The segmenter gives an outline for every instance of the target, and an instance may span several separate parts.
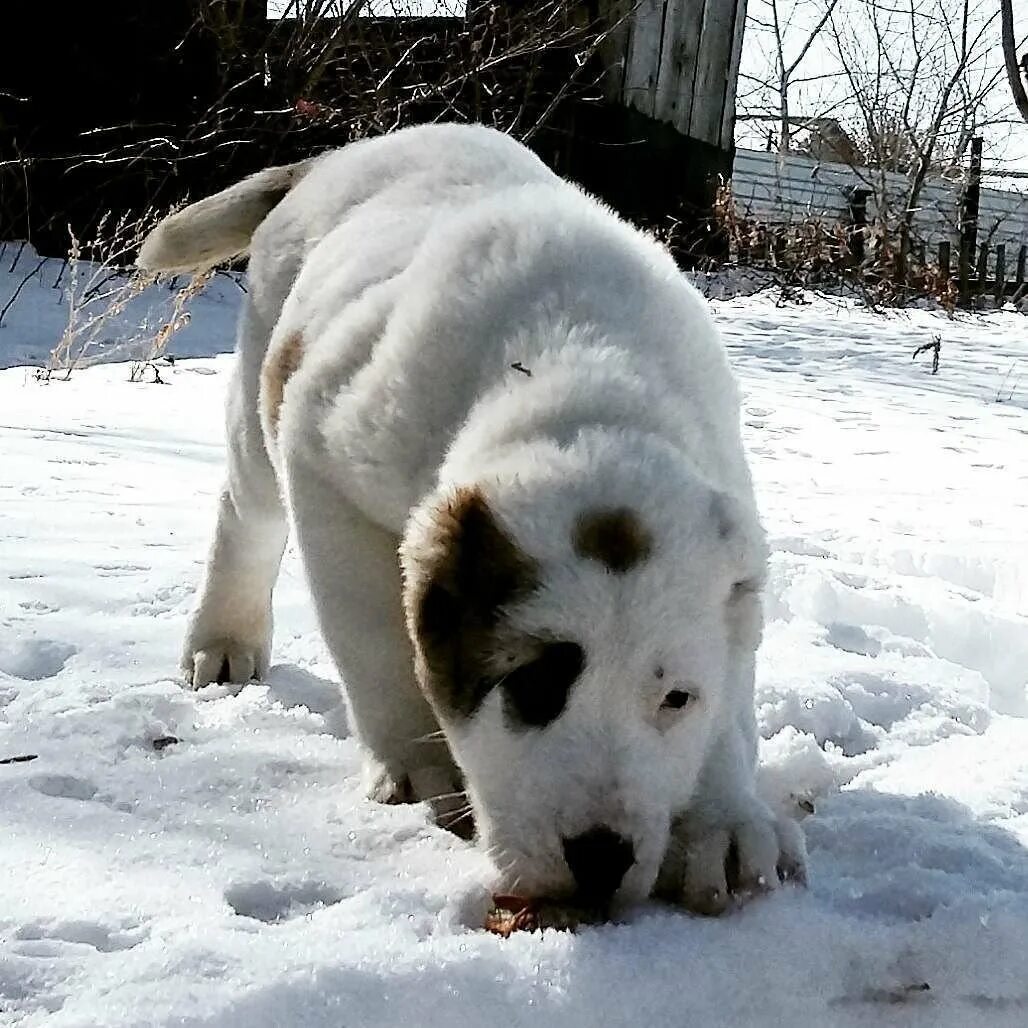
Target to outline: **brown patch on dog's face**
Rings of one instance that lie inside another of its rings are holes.
[[[573,540],[575,552],[581,557],[600,562],[615,574],[622,574],[648,557],[652,551],[652,537],[634,512],[626,507],[586,513],[579,518],[574,529]]]
[[[281,408],[286,384],[299,367],[304,353],[304,341],[302,333],[298,330],[293,332],[278,346],[270,352],[262,368],[261,381],[261,403],[272,432],[277,434]]]
[[[529,595],[539,583],[536,563],[522,552],[496,520],[484,498],[476,488],[459,489],[448,502],[434,511],[431,535],[414,551],[408,546],[404,554],[408,626],[415,645],[420,684],[435,705],[452,716],[470,717],[504,672],[497,666],[499,654],[516,652],[522,642],[509,637],[502,622],[502,609]]]

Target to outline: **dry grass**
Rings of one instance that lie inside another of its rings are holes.
[[[133,364],[130,374],[130,380],[134,382],[143,381],[147,368],[152,371],[155,381],[160,382],[160,376],[155,362],[164,356],[168,345],[174,334],[187,325],[190,320],[190,313],[186,308],[193,299],[203,291],[215,274],[215,269],[211,268],[197,273],[190,277],[182,287],[173,289],[170,309],[153,332],[143,334],[143,343],[146,348]]]
[[[83,244],[71,229],[65,292],[67,307],[67,323],[45,366],[37,376],[46,382],[58,377],[66,381],[75,369],[88,361],[92,351],[103,341],[133,300],[158,279],[155,274],[127,270],[146,235],[159,219],[154,211],[150,210],[135,219],[126,214],[115,220],[108,212],[100,218],[92,238]]]
[[[158,383],[161,379],[156,362],[165,354],[171,339],[190,322],[189,303],[202,292],[214,275],[213,268],[184,279],[184,283],[131,267],[142,241],[163,215],[149,209],[142,216],[113,219],[109,212],[100,219],[90,240],[82,243],[73,232],[63,273],[67,319],[65,328],[36,377],[42,381],[67,380],[75,369],[117,356],[131,359],[130,381],[141,382],[149,369]],[[163,285],[168,287],[168,297],[156,303],[147,303],[138,321],[129,309],[146,291]]]
[[[931,258],[922,261],[909,252],[901,262],[898,245],[899,234],[886,225],[873,223],[861,228],[862,246],[854,244],[853,229],[839,222],[814,217],[785,224],[767,223],[740,209],[733,196],[730,183],[725,183],[718,192],[711,229],[724,238],[724,258],[713,267],[742,267],[770,274],[783,290],[845,287],[854,290],[871,307],[904,305],[920,300],[931,300],[952,315],[958,304],[958,284],[952,272],[948,275]]]

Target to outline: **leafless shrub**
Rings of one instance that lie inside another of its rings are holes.
[[[114,219],[108,211],[100,218],[93,238],[83,244],[69,228],[70,240],[65,291],[67,323],[39,377],[47,382],[57,375],[66,381],[75,368],[84,363],[125,312],[131,302],[156,280],[156,275],[137,271],[127,272],[142,241],[158,219],[152,208],[136,219],[126,213]]]
[[[729,261],[741,265],[775,270],[781,273],[782,281],[795,287],[841,281],[854,266],[854,259],[849,247],[849,236],[845,226],[833,221],[826,222],[816,217],[779,224],[764,221],[740,209],[733,195],[730,182],[719,189],[714,208],[715,230],[725,234]]]
[[[601,98],[601,72],[593,58],[619,24],[613,25],[576,0],[536,0],[522,5],[471,0],[467,5],[442,0],[429,17],[416,17],[419,5],[412,0],[281,0],[274,20],[255,13],[260,4],[195,0],[196,22],[193,30],[212,42],[221,72],[216,98],[182,137],[139,135],[126,141],[112,129],[99,129],[90,137],[98,147],[81,161],[117,165],[140,163],[150,171],[165,167],[165,184],[190,166],[202,166],[231,180],[254,169],[411,124],[443,120],[482,122],[526,141],[553,123],[568,100]],[[106,150],[102,144],[109,137],[119,141]]]
[[[711,230],[725,236],[725,258],[714,266],[719,270],[745,268],[762,273],[781,290],[782,298],[788,303],[807,289],[852,291],[872,308],[904,305],[921,299],[935,302],[952,315],[958,304],[957,282],[933,261],[907,258],[901,269],[897,236],[878,223],[856,229],[834,220],[823,220],[814,216],[782,224],[760,219],[740,207],[732,193],[731,183],[724,183],[718,193]],[[673,245],[674,225],[660,236]],[[859,232],[860,245],[856,245],[855,233]]]
[[[141,242],[161,217],[152,208],[137,219],[127,215],[115,218],[108,212],[99,219],[94,238],[82,243],[72,231],[69,252],[62,267],[63,299],[67,309],[67,322],[44,367],[36,375],[41,381],[67,380],[76,368],[118,356],[133,360],[129,379],[141,382],[148,367],[156,372],[155,362],[163,356],[173,336],[190,322],[189,305],[215,275],[213,269],[194,275],[180,285],[177,277],[167,282],[170,287],[162,301],[156,302],[159,275],[134,269],[133,262]],[[129,310],[138,301],[138,311]]]

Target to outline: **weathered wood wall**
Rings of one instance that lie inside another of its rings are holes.
[[[206,194],[252,171],[406,124],[442,119],[486,121],[527,140],[554,167],[643,224],[666,225],[669,217],[693,227],[703,250],[717,186],[731,172],[734,95],[746,0],[572,0],[528,5],[500,0],[468,4],[467,18],[372,18],[301,26],[326,56],[313,78],[306,63],[287,57],[288,23],[268,24],[263,0],[222,0],[198,19],[196,0],[166,0],[155,6],[132,0],[111,0],[99,14],[90,5],[73,5],[57,19],[46,5],[26,5],[25,33],[0,34],[0,234],[9,238],[30,237],[41,252],[63,253],[70,223],[81,238],[107,208],[119,213]],[[582,42],[597,24],[612,30],[597,54]],[[583,29],[584,37],[566,33],[569,24]],[[524,43],[525,24],[539,36]],[[44,48],[25,45],[24,40],[47,40]],[[555,29],[552,44],[538,42]]]
[[[642,0],[632,14],[623,41],[623,70],[620,86],[621,101],[646,116],[670,124],[680,133],[730,152],[734,149],[735,92],[744,31],[746,0]],[[619,16],[627,4],[617,4]]]
[[[596,0],[588,6],[608,28],[609,36],[599,53],[606,104],[578,105],[570,160],[563,170],[615,204],[625,214],[651,224],[666,224],[669,217],[693,228],[679,256],[685,261],[719,251],[722,240],[708,229],[718,186],[730,176],[734,151],[735,95],[747,0]]]

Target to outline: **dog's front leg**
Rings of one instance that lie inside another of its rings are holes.
[[[462,835],[473,826],[466,809],[460,776],[438,723],[415,681],[413,652],[404,620],[397,536],[373,522],[355,508],[340,491],[305,455],[287,457],[288,490],[300,547],[323,636],[344,682],[355,733],[366,750],[365,775],[369,797],[384,803],[430,801],[440,823]]]
[[[667,852],[657,885],[657,893],[701,914],[716,915],[756,895],[773,890],[783,882],[806,882],[806,850],[802,831],[796,822],[776,815],[755,791],[756,733],[753,711],[753,657],[740,658],[733,695],[734,709],[727,710],[725,727],[713,741],[689,808],[675,819]]]
[[[226,420],[228,468],[227,480],[219,500],[217,522],[198,603],[191,618],[181,658],[182,669],[189,685],[197,689],[213,682],[244,683],[268,670],[272,632],[272,594],[288,532],[286,516],[273,469],[266,450],[258,415],[257,396],[261,337],[252,309],[245,307],[240,334],[240,353],[229,389]]]

